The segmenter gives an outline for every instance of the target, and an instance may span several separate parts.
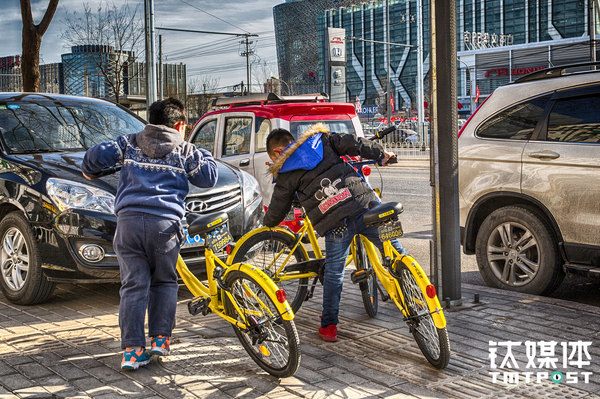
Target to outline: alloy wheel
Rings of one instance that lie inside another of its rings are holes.
[[[529,283],[536,275],[538,271],[540,263],[540,250],[536,239],[528,228],[518,223],[514,222],[506,222],[497,226],[491,233],[488,239],[487,246],[487,257],[492,271],[497,278],[507,285],[518,287]]]
[[[2,239],[2,248],[0,254],[0,266],[3,278],[9,288],[15,291],[22,289],[26,282],[27,275],[29,270],[29,252],[25,238],[21,232],[16,227],[12,227],[7,230]]]

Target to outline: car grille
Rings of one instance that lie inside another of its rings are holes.
[[[208,214],[219,211],[224,211],[226,212],[234,208],[242,202],[242,195],[240,186],[230,186],[228,187],[222,187],[216,190],[212,190],[199,194],[193,194],[188,196],[185,201],[186,213]]]

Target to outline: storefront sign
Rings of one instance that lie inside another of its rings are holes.
[[[328,28],[328,39],[327,48],[329,56],[329,97],[331,102],[346,102],[346,52],[345,43],[346,33],[344,28]]]
[[[378,107],[377,105],[363,105],[360,111],[358,111],[360,117],[370,118],[372,117],[379,112]]]
[[[509,68],[496,68],[488,69],[485,74],[485,78],[505,76],[507,77],[510,76],[514,76],[524,75],[541,70],[546,69],[546,66],[540,66],[536,67],[516,68],[510,69],[510,75],[509,74]]]
[[[345,45],[345,29],[341,28],[328,28],[329,46],[329,60],[333,62],[346,62]]]

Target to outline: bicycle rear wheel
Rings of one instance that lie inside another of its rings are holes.
[[[359,283],[364,307],[366,312],[369,317],[373,318],[377,315],[378,309],[378,301],[377,278],[373,270],[362,241],[359,237],[355,237],[357,259],[355,259],[355,266],[357,270],[369,270],[370,274],[367,280]]]
[[[275,231],[263,231],[249,237],[240,247],[234,257],[233,263],[247,263],[259,268],[274,280],[278,287],[284,289],[292,310],[296,313],[300,308],[307,295],[308,289],[308,278],[293,279],[282,281],[278,281],[273,274],[282,266],[290,253],[295,241],[292,237]],[[290,264],[309,260],[297,246],[287,263]]]
[[[425,299],[426,293],[419,286],[410,270],[402,263],[399,268],[399,278],[398,278],[404,299],[407,312],[409,316],[406,321],[415,340],[426,359],[437,369],[443,369],[448,365],[450,354],[449,341],[446,327],[439,329],[435,325]]]
[[[300,360],[299,337],[293,321],[284,320],[274,303],[274,301],[252,277],[241,271],[232,271],[227,275],[226,282],[235,303],[235,307],[229,296],[225,295],[225,309],[227,315],[246,325],[244,329],[232,324],[235,333],[242,345],[251,357],[259,366],[270,374],[279,378],[288,377],[294,374],[298,367]],[[244,316],[238,313],[236,306],[240,310]]]

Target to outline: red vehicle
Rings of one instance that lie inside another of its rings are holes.
[[[317,122],[323,122],[333,133],[349,133],[364,137],[360,122],[353,104],[347,103],[330,103],[327,96],[323,94],[311,94],[295,96],[281,96],[271,93],[246,96],[217,98],[212,105],[222,108],[205,114],[195,125],[190,136],[191,142],[212,152],[214,156],[253,175],[259,182],[265,203],[268,204],[273,190],[272,178],[267,170],[270,160],[266,151],[266,139],[271,130],[281,128],[289,130],[296,138]],[[299,219],[283,222],[296,232],[299,227]]]

